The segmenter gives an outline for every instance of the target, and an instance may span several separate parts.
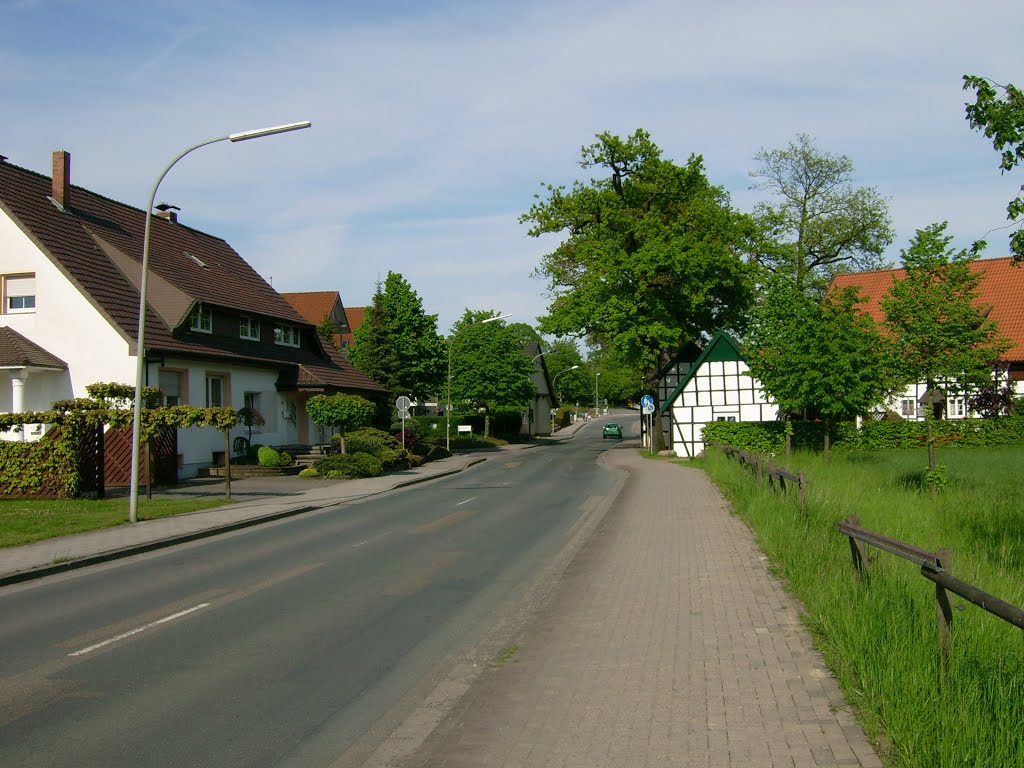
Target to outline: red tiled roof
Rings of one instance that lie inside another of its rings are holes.
[[[987,306],[993,307],[988,316],[998,324],[1000,334],[1008,338],[1013,346],[1002,356],[1005,361],[1024,361],[1024,267],[1015,267],[1011,258],[995,258],[991,259],[980,259],[971,263],[971,269],[983,275],[978,290],[978,305],[981,309]],[[905,277],[905,270],[897,269],[836,275],[830,284],[829,291],[856,285],[867,301],[859,306],[878,322],[885,320],[881,302],[895,281]]]
[[[9,327],[0,327],[0,368],[19,367],[37,367],[57,369],[67,369],[67,364],[57,357]]]
[[[341,338],[342,342],[347,342],[347,346],[354,346],[354,333],[364,322],[367,307],[347,307],[345,311],[348,322],[349,332],[341,334]]]
[[[280,294],[306,321],[315,325],[319,324],[325,316],[329,316],[333,311],[336,304],[339,300],[339,293],[332,291],[320,291],[318,292],[286,292]]]

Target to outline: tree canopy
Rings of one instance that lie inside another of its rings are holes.
[[[972,128],[981,130],[987,138],[991,139],[995,150],[1000,153],[1000,168],[1002,172],[1007,172],[1024,163],[1024,92],[1012,84],[1002,85],[980,76],[964,75],[964,90],[974,90],[975,102],[966,104],[966,116]],[[1024,230],[1018,222],[1024,215],[1024,194],[1020,194],[1007,204],[1007,218],[1016,229],[1010,236],[1010,249],[1016,263],[1024,262]]]
[[[467,310],[453,328],[452,336],[448,340],[451,356],[451,401],[454,408],[465,407],[485,410],[488,414],[497,408],[508,407],[525,408],[532,404],[536,391],[530,377],[534,369],[533,363],[524,355],[522,339],[517,329],[504,324],[502,320],[493,320],[498,314],[491,312],[472,312]]]
[[[317,395],[307,400],[306,409],[311,419],[316,425],[333,427],[339,429],[342,435],[341,452],[345,453],[344,433],[370,424],[376,413],[376,406],[370,401],[359,396],[345,393],[338,393],[330,395]]]
[[[547,280],[551,298],[547,315],[539,319],[541,331],[559,336],[593,336],[644,373],[647,391],[657,397],[657,374],[663,364],[686,342],[741,323],[752,296],[753,285],[749,269],[741,256],[753,231],[749,219],[731,208],[728,195],[706,179],[702,157],[693,154],[683,167],[665,159],[646,131],[638,130],[624,139],[606,132],[598,135],[596,143],[582,148],[581,167],[604,174],[588,183],[577,181],[570,187],[548,185],[521,221],[530,225],[530,236],[560,235],[560,242],[542,260],[536,274]]]
[[[789,275],[799,288],[817,288],[820,296],[830,276],[841,270],[866,270],[881,267],[883,250],[895,240],[887,203],[874,188],[853,186],[854,165],[848,157],[818,150],[813,138],[806,134],[799,134],[785,149],[761,150],[755,157],[760,166],[749,174],[756,180],[752,187],[770,192],[774,201],[758,203],[754,211],[763,237],[757,248],[757,260],[772,273]]]
[[[437,316],[426,314],[420,297],[400,273],[389,272],[383,286],[378,285],[372,304],[367,310],[364,322],[354,333],[355,345],[349,356],[354,366],[396,394],[404,394],[420,401],[440,390],[444,380],[445,358],[444,344],[437,331]]]
[[[980,313],[977,304],[981,273],[972,269],[970,264],[978,258],[981,244],[971,249],[952,250],[949,245],[953,238],[945,233],[948,222],[941,222],[917,231],[908,248],[901,252],[905,278],[896,280],[881,304],[893,339],[899,369],[905,384],[925,381],[963,390],[967,384],[982,384],[991,380],[993,363],[1007,347],[1007,341],[999,336],[997,324]]]
[[[896,385],[885,337],[870,316],[857,308],[863,299],[853,287],[832,293],[819,302],[789,279],[776,277],[769,281],[764,297],[757,309],[748,340],[751,350],[748,360],[751,371],[784,412],[812,414],[831,424],[866,414],[871,407],[885,400]]]

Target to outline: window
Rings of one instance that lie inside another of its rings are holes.
[[[35,278],[33,273],[32,275],[7,276],[3,277],[3,307],[5,313],[31,313],[35,311]]]
[[[248,316],[242,316],[240,319],[240,338],[259,341],[260,337],[260,327],[258,322],[255,318]]]
[[[208,308],[200,304],[195,307],[189,317],[189,326],[191,330],[207,333],[212,333],[212,311]]]
[[[275,344],[296,347],[300,347],[299,336],[299,327],[288,325],[275,326],[274,333],[274,338]]]
[[[226,403],[226,385],[224,376],[214,375],[207,375],[206,380],[206,407],[224,407]]]
[[[901,400],[901,415],[908,418],[912,418],[916,417],[916,401],[911,398],[905,398]]]
[[[716,421],[723,422],[736,422],[737,420],[736,416],[733,416],[720,416],[716,417]]]
[[[243,415],[243,424],[247,427],[251,427],[253,432],[261,432],[260,428],[264,426],[266,422],[261,410],[261,394],[258,392],[245,392],[243,397],[245,413]]]
[[[955,398],[951,398],[948,404],[948,416],[954,418],[963,418],[966,414],[966,406],[964,397],[957,397]]]
[[[164,395],[164,404],[170,406],[180,405],[184,402],[183,398],[182,375],[182,371],[164,370],[159,371],[159,386]]]

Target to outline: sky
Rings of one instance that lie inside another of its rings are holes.
[[[279,291],[338,290],[345,306],[366,306],[389,271],[403,274],[445,333],[466,308],[495,310],[532,325],[548,306],[547,285],[533,271],[558,240],[530,237],[520,219],[546,184],[565,185],[589,177],[579,168],[580,150],[604,130],[623,137],[643,127],[668,158],[683,164],[691,154],[702,154],[710,181],[730,191],[734,207],[748,212],[766,193],[750,188],[758,151],[786,147],[800,132],[814,136],[819,150],[851,158],[856,185],[875,187],[888,201],[898,237],[887,255],[894,264],[916,230],[945,219],[958,246],[986,238],[989,256],[1008,256],[1006,205],[1024,184],[1024,173],[1001,175],[991,143],[965,121],[962,75],[973,73],[1022,86],[1024,66],[1019,0],[878,2],[623,0],[365,0],[307,1],[188,0],[145,4],[123,0],[0,0],[0,152],[15,164],[49,175],[53,149],[72,153],[72,183],[143,209],[160,171],[181,151],[197,142],[245,130],[310,119],[313,128],[244,142],[212,144],[184,157],[162,181],[157,198],[181,207],[180,222],[222,237]]]

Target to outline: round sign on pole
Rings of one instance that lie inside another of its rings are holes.
[[[396,403],[396,408],[400,411],[405,410],[407,411],[411,405],[411,400],[406,396],[402,395],[397,398]]]

